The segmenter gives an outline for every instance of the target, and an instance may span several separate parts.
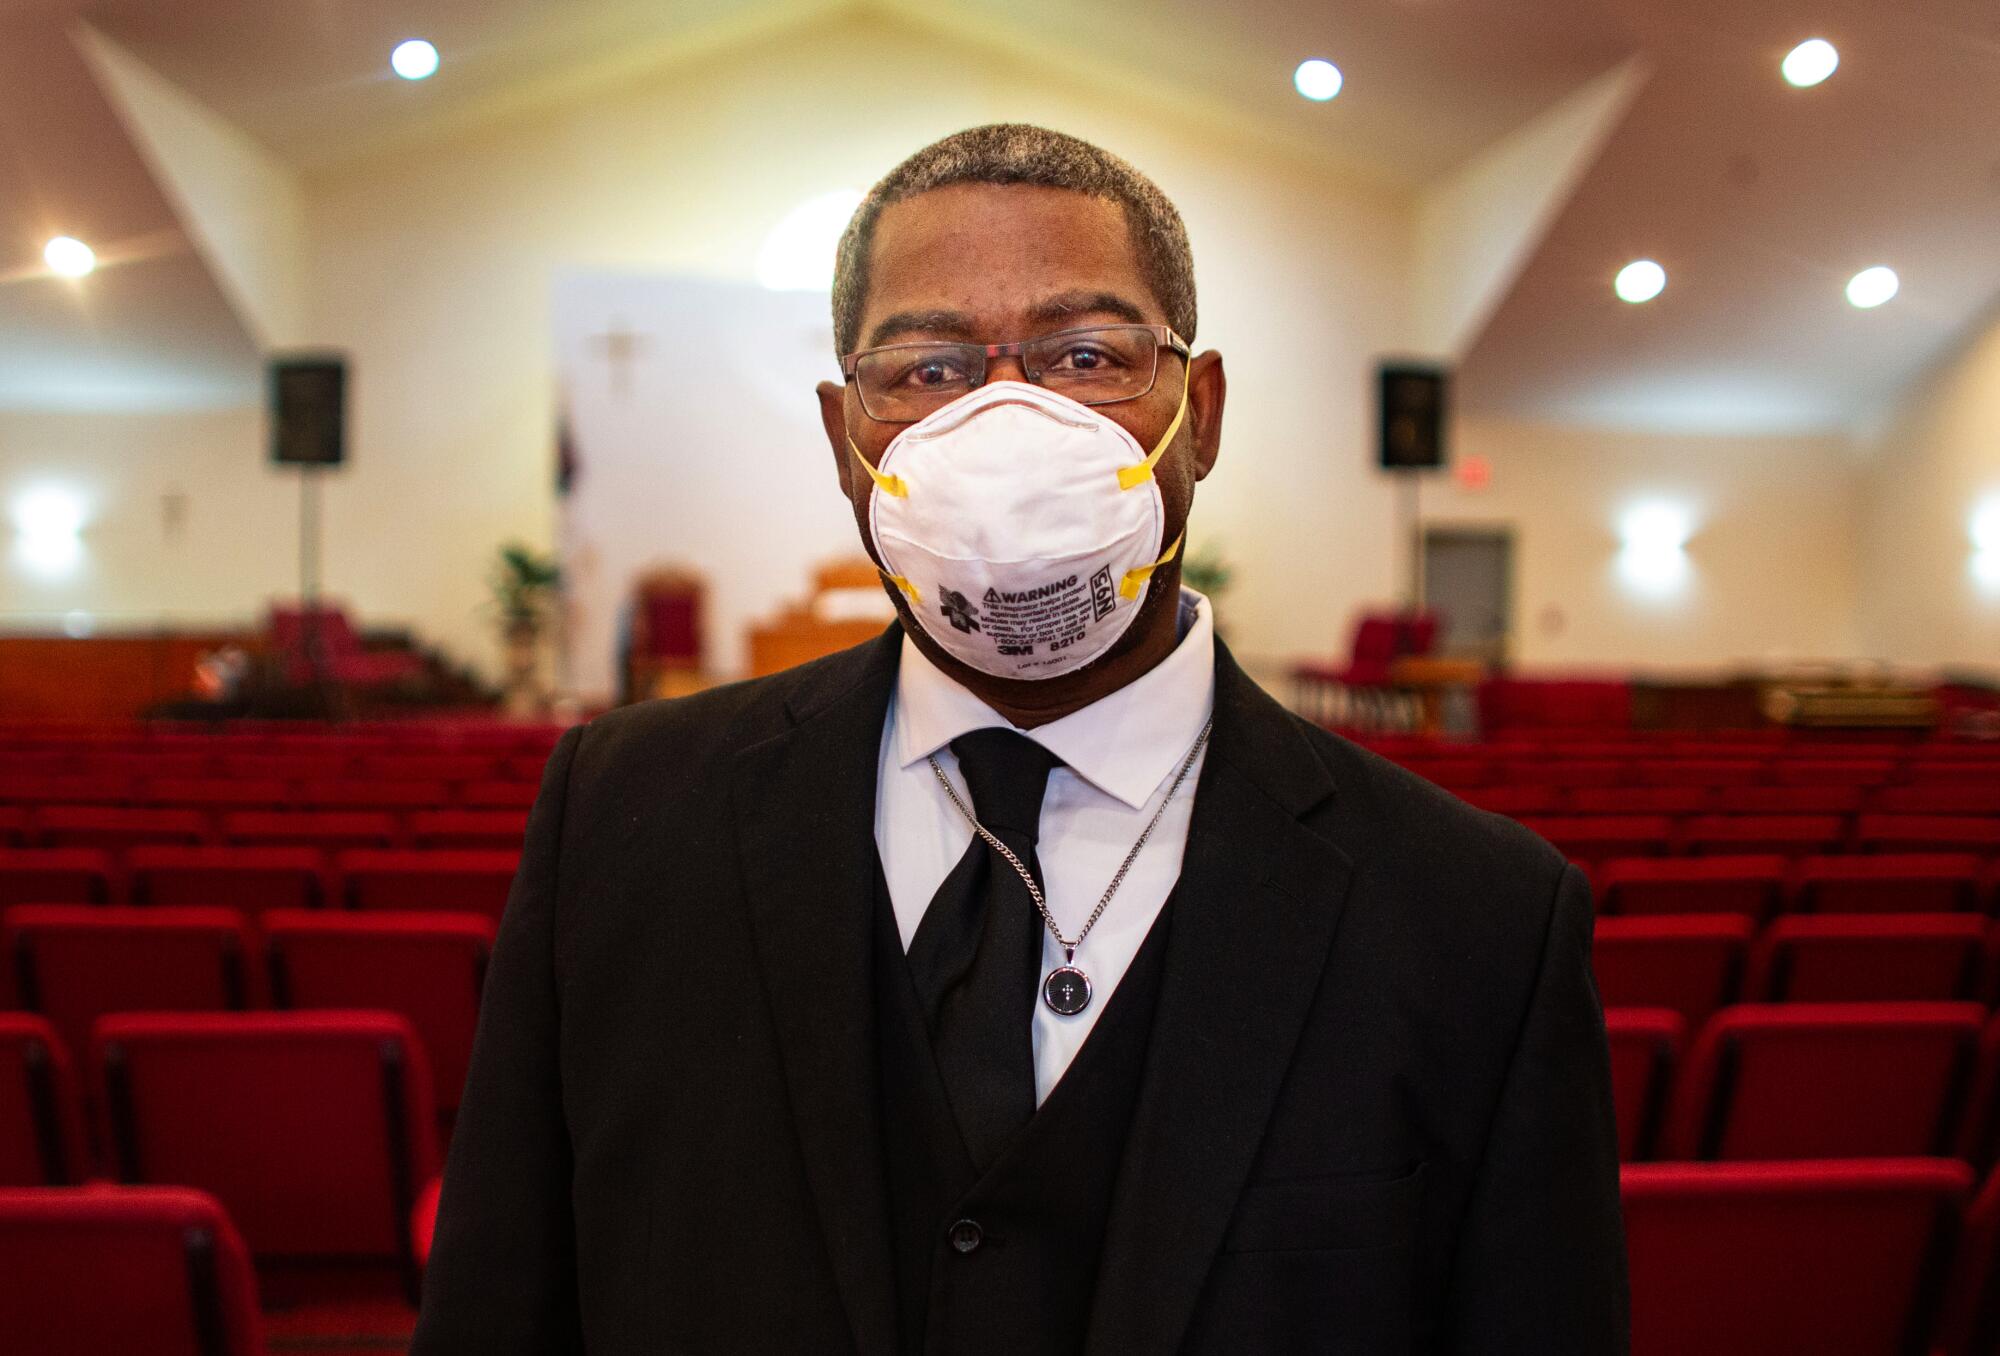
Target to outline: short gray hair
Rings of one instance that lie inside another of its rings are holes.
[[[926,146],[895,167],[869,191],[843,232],[837,250],[832,291],[832,314],[837,353],[856,349],[876,222],[885,207],[926,192],[958,184],[1028,185],[1064,189],[1107,199],[1122,207],[1142,277],[1165,310],[1168,322],[1189,343],[1194,339],[1197,314],[1192,256],[1184,225],[1176,208],[1154,183],[1121,158],[1078,138],[1030,124],[991,124],[961,131]]]

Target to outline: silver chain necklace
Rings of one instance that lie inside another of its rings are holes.
[[[933,753],[927,757],[931,768],[950,799],[978,835],[1013,867],[1026,887],[1049,932],[1064,950],[1065,964],[1050,971],[1041,986],[1045,1004],[1058,1015],[1073,1016],[1087,1008],[1092,998],[1092,984],[1087,974],[1073,964],[1076,950],[1101,916],[1178,791],[1209,738],[1212,725],[1212,716],[1203,726],[1159,806],[1110,881],[1098,903],[1074,939],[1064,938],[1031,871],[1007,845],[982,825],[960,797]]]

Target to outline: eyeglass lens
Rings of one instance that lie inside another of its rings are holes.
[[[1151,389],[1157,368],[1158,342],[1152,329],[1142,326],[1114,326],[1061,332],[1026,343],[1020,360],[1027,379],[1085,404],[1105,403],[1140,396]],[[861,355],[854,372],[865,411],[873,418],[889,420],[914,419],[961,396],[986,381],[988,360],[981,346],[952,343],[898,345]]]

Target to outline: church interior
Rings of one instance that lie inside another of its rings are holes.
[[[0,1351],[378,1356],[408,1349],[487,965],[550,750],[579,721],[790,669],[878,637],[898,616],[838,486],[813,386],[841,375],[828,303],[837,240],[872,183],[925,142],[983,123],[1031,122],[1088,138],[1141,168],[1185,217],[1201,293],[1199,349],[1223,353],[1231,390],[1220,459],[1197,493],[1179,566],[1233,657],[1289,710],[1543,836],[1587,873],[1597,908],[1591,952],[1615,1090],[1635,1353],[2000,1356],[2000,6],[1984,0],[1413,0],[919,4],[912,0],[312,0],[0,0]]]

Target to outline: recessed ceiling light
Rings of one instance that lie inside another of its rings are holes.
[[[439,67],[439,55],[433,44],[423,39],[410,39],[399,44],[392,53],[391,64],[396,74],[407,80],[420,80],[430,77]]]
[[[1852,277],[1846,287],[1846,295],[1851,304],[1860,309],[1874,308],[1893,298],[1899,290],[1899,278],[1893,269],[1885,266],[1874,266],[1861,271]]]
[[[1315,58],[1302,61],[1295,70],[1294,81],[1296,90],[1307,99],[1323,102],[1333,99],[1342,89],[1344,78],[1339,68],[1330,61]]]
[[[1838,66],[1839,56],[1834,46],[1824,39],[1814,38],[1801,43],[1790,51],[1781,64],[1782,77],[1791,85],[1802,88],[1817,85],[1829,77]]]
[[[1643,303],[1657,297],[1667,284],[1665,270],[1655,261],[1642,259],[1631,262],[1619,271],[1614,282],[1614,290],[1619,298],[1629,303]]]
[[[94,252],[83,242],[67,236],[58,236],[48,241],[44,250],[44,260],[52,271],[66,277],[79,278],[93,272],[96,262]]]

